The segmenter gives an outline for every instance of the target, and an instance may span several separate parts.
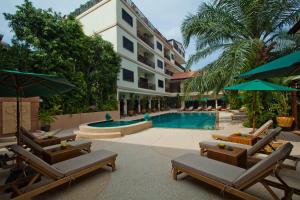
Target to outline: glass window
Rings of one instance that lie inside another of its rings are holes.
[[[164,88],[164,81],[160,80],[158,80],[158,85],[160,88]]]
[[[127,13],[123,8],[122,11],[122,19],[128,23],[129,25],[133,27],[133,20],[132,16]]]
[[[123,80],[126,81],[130,82],[134,82],[134,72],[126,69],[122,69],[123,73]]]
[[[158,48],[161,52],[163,49],[161,48],[163,48],[161,43],[157,41],[156,46],[157,46],[157,50]]]
[[[157,66],[162,69],[163,69],[163,62],[161,60],[157,59]]]
[[[134,46],[133,42],[128,39],[127,38],[123,36],[123,47],[128,50],[132,52],[134,52]]]

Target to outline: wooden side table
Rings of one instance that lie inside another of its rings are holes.
[[[213,146],[215,147],[208,147],[207,150],[207,157],[212,159],[216,160],[229,164],[237,166],[242,168],[246,168],[247,166],[247,150],[245,149],[238,148],[234,147],[231,147],[231,150],[228,150],[226,146],[224,149],[223,149],[217,146]]]
[[[243,144],[250,145],[252,146],[253,145],[257,142],[257,137],[250,135],[245,135],[233,134],[231,135],[227,138],[228,139],[226,140],[231,142]]]
[[[43,159],[50,164],[52,164],[63,161],[69,159],[79,156],[83,154],[80,148],[79,148],[70,145],[64,148],[63,148],[59,146],[59,147],[48,150],[45,150],[44,154],[43,152]]]

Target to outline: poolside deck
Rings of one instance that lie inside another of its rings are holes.
[[[231,123],[230,114],[225,112],[220,114],[220,124],[221,130],[201,130],[153,128],[131,135],[120,138],[101,140],[93,140],[92,150],[95,150],[104,148],[118,153],[117,163],[117,170],[112,173],[108,170],[104,169],[99,172],[82,179],[71,184],[71,186],[66,185],[43,194],[36,198],[42,200],[77,200],[81,199],[88,200],[93,199],[102,200],[149,200],[182,200],[180,199],[189,200],[235,199],[231,196],[227,195],[223,196],[219,191],[201,182],[189,177],[180,178],[177,182],[173,180],[171,174],[171,159],[187,152],[199,153],[199,141],[212,138],[209,134],[235,131],[246,132],[252,129],[243,128],[240,123]],[[294,186],[300,188],[300,168],[297,171],[285,170],[285,179]],[[260,196],[263,199],[270,199],[270,197],[258,183],[247,191]],[[295,142],[296,150],[292,153],[300,155],[300,142]],[[294,199],[300,199],[300,196],[294,196]]]

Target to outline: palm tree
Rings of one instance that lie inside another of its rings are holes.
[[[182,32],[185,46],[188,46],[191,40],[194,39],[196,43],[196,52],[190,56],[187,65],[188,67],[209,55],[218,50],[222,52],[219,58],[212,63],[199,70],[199,76],[188,81],[186,85],[186,92],[197,91],[201,93],[209,91],[219,92],[227,85],[236,83],[241,80],[235,79],[238,75],[262,64],[276,56],[288,53],[300,47],[300,37],[295,35],[288,35],[287,30],[290,26],[295,24],[300,18],[300,0],[217,0],[212,3],[202,3],[199,8],[196,14],[191,14],[186,17],[182,25]]]

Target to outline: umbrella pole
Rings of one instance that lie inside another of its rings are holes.
[[[252,116],[253,120],[252,124],[253,126],[253,134],[255,132],[256,126],[256,112],[255,114],[256,109],[256,105],[257,91],[254,91],[253,100],[253,108],[252,113],[253,111],[253,118]]]
[[[20,93],[18,87],[17,90],[17,96],[16,94],[17,98],[16,96],[17,103],[16,101],[17,105],[15,106],[17,106],[16,111],[17,128],[16,132],[17,142],[18,145],[21,145],[20,127]]]

